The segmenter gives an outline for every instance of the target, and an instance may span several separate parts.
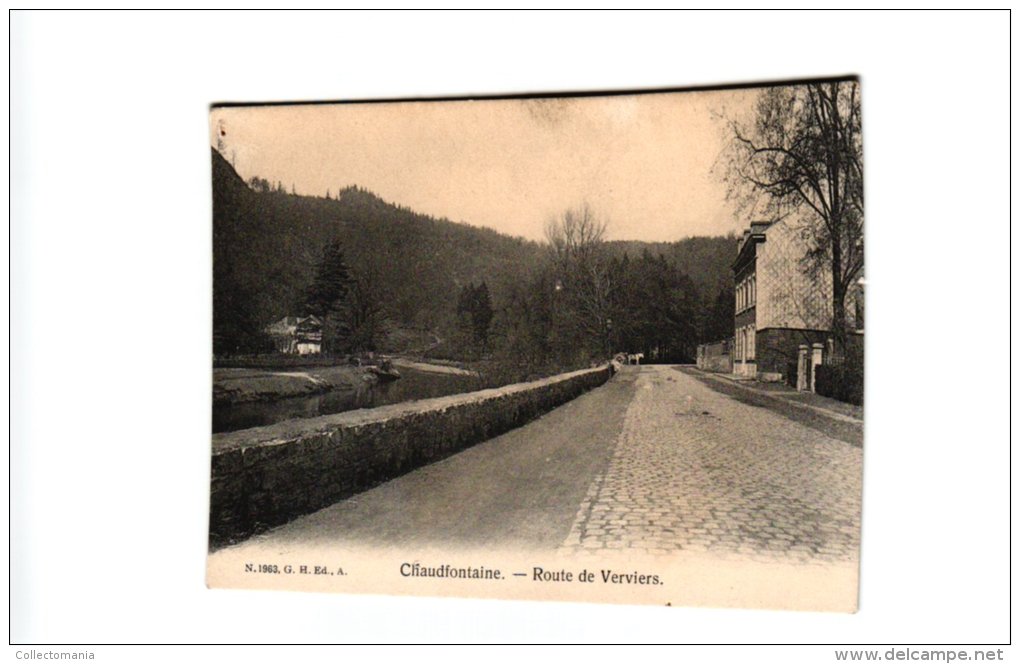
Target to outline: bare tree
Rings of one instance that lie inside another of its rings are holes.
[[[605,220],[598,219],[586,202],[577,208],[568,209],[560,216],[548,220],[545,227],[545,237],[552,247],[558,264],[573,261],[590,262],[600,251],[608,225]]]
[[[805,258],[805,270],[817,277],[824,269],[831,275],[832,295],[832,333],[842,348],[846,338],[846,297],[864,270],[863,221],[863,189],[861,115],[858,81],[849,80],[767,88],[759,94],[754,121],[749,127],[732,123],[735,150],[729,165],[730,195],[737,199],[744,211],[757,210],[776,220],[801,211],[804,222],[803,232],[811,241],[812,250]]]
[[[578,207],[567,210],[561,216],[548,220],[545,229],[546,238],[551,246],[555,272],[557,276],[556,288],[561,299],[573,317],[575,325],[607,355],[611,352],[611,334],[610,305],[611,283],[609,265],[604,249],[604,239],[608,224],[606,220],[598,218],[586,203]]]

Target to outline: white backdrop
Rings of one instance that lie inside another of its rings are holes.
[[[1009,640],[1010,374],[1010,71],[1009,14],[696,13],[664,14],[117,14],[15,13],[11,20],[11,320],[12,640],[39,643],[184,642],[656,641],[706,643],[1000,643]],[[665,87],[847,74],[862,76],[867,198],[868,360],[861,610],[853,616],[794,613],[223,591],[209,591],[203,585],[208,472],[211,308],[210,184],[207,115],[210,102],[376,98]]]

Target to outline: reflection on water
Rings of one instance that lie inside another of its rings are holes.
[[[230,431],[266,425],[291,419],[312,417],[362,408],[368,408],[417,399],[430,398],[471,391],[478,389],[478,378],[470,376],[443,374],[400,368],[401,378],[395,381],[366,385],[363,389],[337,390],[313,396],[287,398],[266,402],[255,402],[226,405],[215,404],[213,410],[213,433]]]

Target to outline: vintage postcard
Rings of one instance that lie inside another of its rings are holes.
[[[853,77],[751,86],[609,94],[337,103],[213,105],[210,116],[213,192],[213,418],[207,584],[214,587],[853,612],[857,609],[862,493],[864,309],[863,173],[860,82]]]

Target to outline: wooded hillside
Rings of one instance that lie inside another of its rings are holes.
[[[212,154],[214,229],[214,350],[218,355],[255,353],[267,349],[264,327],[286,315],[306,315],[309,291],[326,248],[339,242],[353,281],[351,286],[372,319],[368,332],[353,349],[421,350],[428,340],[443,340],[447,356],[459,355],[461,342],[481,344],[472,353],[489,354],[505,340],[509,327],[552,348],[540,321],[522,321],[519,306],[523,301],[542,300],[545,307],[555,306],[555,299],[547,302],[550,280],[548,247],[543,244],[443,219],[436,219],[384,201],[366,190],[350,186],[330,198],[296,195],[258,178],[247,184],[214,148]],[[645,265],[642,273],[616,279],[637,297],[655,297],[683,282],[684,315],[690,317],[687,347],[709,332],[711,315],[721,294],[733,293],[729,266],[736,246],[733,238],[693,238],[674,243],[610,242],[604,244],[617,272],[628,265]],[[483,284],[491,313],[464,309],[469,294],[481,292]],[[627,309],[620,309],[619,333],[636,326],[646,331],[657,323],[646,318],[633,326],[626,324]],[[644,288],[633,280],[640,274],[657,274],[661,283]],[[491,322],[492,333],[478,329],[479,320]],[[455,333],[466,326],[472,329],[461,338]],[[716,322],[715,327],[724,330],[731,321]],[[634,344],[637,340],[619,339],[620,344]]]

